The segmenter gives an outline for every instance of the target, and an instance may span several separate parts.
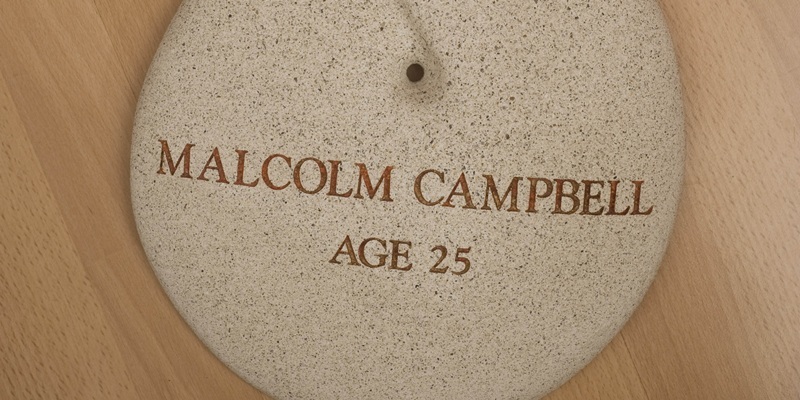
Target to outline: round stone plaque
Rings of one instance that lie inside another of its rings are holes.
[[[661,263],[676,210],[683,165],[683,114],[676,64],[666,25],[655,0],[579,1],[348,1],[184,0],[155,58],[141,94],[133,135],[131,178],[133,205],[141,240],[154,269],[176,307],[206,345],[241,377],[277,399],[535,399],[556,388],[588,363],[620,329],[640,301]]]

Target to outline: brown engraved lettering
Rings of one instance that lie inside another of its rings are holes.
[[[489,195],[491,194],[493,198],[495,206],[497,210],[502,210],[502,207],[506,200],[506,199],[510,197],[510,205],[507,211],[512,212],[520,212],[519,208],[517,206],[518,188],[521,177],[514,177],[502,198],[499,195],[493,176],[489,175],[483,175],[486,180],[486,190],[484,200],[484,206],[480,209],[485,210],[492,210],[489,204]]]
[[[254,187],[258,184],[259,180],[257,179],[249,183],[245,183],[244,180],[245,158],[248,151],[244,150],[236,150],[237,156],[238,154],[237,174],[234,184],[242,186]]]
[[[422,188],[422,181],[424,177],[428,174],[433,174],[437,175],[442,183],[444,183],[444,174],[441,172],[433,169],[429,169],[419,174],[415,180],[414,187],[415,195],[418,201],[422,204],[428,206],[435,206],[441,203],[444,199],[444,197],[440,197],[437,201],[430,201],[426,199],[423,193]]]
[[[577,181],[569,179],[555,179],[556,184],[555,207],[553,214],[563,214],[567,215],[574,214],[580,207],[580,200],[577,194],[579,190],[580,186]],[[573,202],[572,209],[565,211],[563,208],[563,200],[566,196],[568,198]],[[564,192],[564,183],[569,183],[572,187],[572,192]]]
[[[282,190],[288,187],[292,183],[289,181],[285,184],[281,186],[275,185],[271,179],[269,173],[270,164],[275,158],[279,158],[285,161],[291,170],[291,158],[284,155],[278,154],[273,154],[266,159],[262,165],[262,178],[267,186],[274,190]]]
[[[331,165],[330,173],[331,177],[330,184],[330,189],[328,193],[329,196],[343,197],[346,198],[350,197],[353,191],[352,189],[351,189],[344,193],[338,193],[337,189],[338,183],[338,175],[341,162],[342,161],[328,160]]]
[[[370,199],[373,199],[377,193],[379,188],[383,185],[383,194],[380,200],[387,202],[392,202],[391,193],[391,173],[394,167],[390,166],[386,167],[377,182],[375,186],[372,185],[368,170],[365,164],[361,163],[356,163],[359,169],[359,175],[356,193],[353,197],[359,199],[363,199],[364,197],[361,192],[362,187],[364,187]]]
[[[346,237],[342,244],[338,249],[334,256],[329,262],[333,264],[342,264],[336,259],[341,255],[347,255],[350,259],[349,265],[357,266],[361,265],[358,262],[350,237],[346,235]]]
[[[196,179],[205,181],[209,180],[204,176],[208,170],[215,170],[218,174],[218,178],[217,182],[221,183],[230,184],[226,177],[221,159],[218,148],[215,147],[212,152],[212,153],[200,174],[200,176]],[[215,165],[211,166],[212,160]]]
[[[464,197],[465,205],[462,207],[465,209],[477,209],[473,203],[472,198],[466,178],[465,173],[461,173],[460,177],[454,186],[447,199],[442,205],[444,207],[455,207],[452,202],[453,196],[460,196]]]
[[[584,184],[585,188],[583,199],[583,207],[581,215],[602,215],[605,210],[605,206],[601,206],[599,210],[595,211],[590,210],[592,200],[599,201],[601,196],[601,192],[594,194],[592,192],[592,188],[594,185],[598,185],[602,188],[605,182],[601,181],[583,180],[582,183]]]
[[[166,160],[171,175],[174,175],[177,170],[177,164],[183,163],[183,173],[179,177],[191,179],[190,168],[191,148],[195,146],[194,144],[186,144],[177,161],[174,163],[170,151],[169,146],[166,140],[159,140],[161,147],[160,169],[156,172],[159,174],[165,175],[164,164]]]
[[[553,184],[550,180],[543,178],[528,178],[530,183],[530,187],[529,204],[526,212],[531,213],[537,213],[536,206],[536,199],[539,198],[543,199],[549,197],[553,192]],[[544,193],[539,194],[537,187],[540,182],[543,182],[545,185],[545,189]]]
[[[320,192],[324,187],[327,180],[327,170],[323,162],[315,158],[304,158],[295,166],[293,176],[295,186],[302,192],[308,194],[315,194]],[[319,181],[317,185],[314,189],[308,189],[303,185],[301,171],[304,164],[310,161],[316,164],[320,175]]]
[[[370,238],[365,240],[360,244],[359,249],[359,257],[362,264],[368,267],[372,268],[376,268],[384,266],[387,258],[389,254],[378,254],[378,263],[374,264],[370,263],[365,254],[366,246],[371,242],[375,242],[381,245],[384,251],[386,251],[386,243],[384,240],[377,238]]]
[[[634,201],[633,210],[630,215],[651,215],[654,209],[654,206],[651,206],[647,211],[641,212],[640,209],[640,205],[642,186],[644,183],[644,181],[633,181],[634,187]]]
[[[610,185],[610,196],[607,215],[612,216],[624,216],[629,213],[630,207],[627,207],[621,212],[616,211],[617,191],[620,181],[617,180],[613,181],[609,181]]]
[[[410,263],[404,267],[399,267],[398,262],[399,257],[403,257],[407,262],[409,259],[409,251],[412,247],[412,243],[407,241],[389,240],[392,245],[391,256],[391,263],[389,269],[403,271],[410,271],[414,265]],[[406,246],[405,248],[401,249],[401,246]]]

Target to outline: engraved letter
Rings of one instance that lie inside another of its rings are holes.
[[[371,264],[367,259],[365,253],[366,246],[371,242],[375,242],[381,245],[386,252],[386,241],[376,238],[370,238],[365,240],[360,244],[359,249],[359,257],[362,264],[368,267],[372,268],[376,268],[384,266],[388,254],[377,254],[379,260],[377,264]]]
[[[257,179],[250,183],[245,183],[243,179],[244,179],[245,158],[248,151],[244,150],[235,150],[238,155],[237,176],[234,184],[242,186],[254,187],[258,184],[259,180]]]
[[[398,267],[398,256],[405,258],[407,262],[409,258],[409,251],[413,245],[410,242],[393,240],[389,240],[392,245],[391,258],[391,264],[389,268],[390,270],[409,271],[414,266],[410,262],[407,266],[403,267]],[[407,246],[406,248],[401,250],[400,246]]]
[[[529,204],[526,212],[531,213],[537,213],[536,206],[536,198],[547,198],[552,194],[553,190],[553,184],[550,180],[543,178],[528,178],[530,183],[530,187]],[[537,187],[539,182],[543,182],[545,185],[545,192],[539,195]]]
[[[518,190],[519,182],[522,178],[518,177],[513,178],[508,188],[502,198],[500,198],[493,176],[489,175],[483,175],[487,182],[484,202],[484,206],[480,209],[485,210],[491,210],[489,203],[489,194],[491,193],[497,210],[501,210],[503,205],[510,194],[510,206],[508,210],[510,212],[518,212],[520,211],[517,205]]]
[[[473,202],[465,174],[463,171],[453,188],[444,204],[441,205],[444,207],[455,207],[452,203],[452,198],[457,195],[460,196],[464,196],[465,204],[463,208],[468,209],[476,209],[476,208]],[[456,191],[459,189],[460,187],[460,191]]]
[[[281,186],[276,186],[272,181],[269,175],[269,168],[270,164],[273,159],[278,158],[283,159],[291,170],[291,158],[284,155],[278,154],[273,154],[268,157],[264,162],[262,166],[262,178],[268,187],[274,190],[282,190],[288,187],[291,183],[290,181],[285,184]]]
[[[215,170],[218,174],[218,178],[217,182],[221,183],[230,184],[226,177],[223,167],[218,148],[215,147],[212,152],[212,154],[202,170],[200,176],[196,179],[205,181],[209,180],[204,176],[208,170]],[[212,160],[215,164],[215,166],[211,166]]]
[[[178,158],[177,162],[173,162],[168,143],[166,140],[158,140],[161,144],[161,152],[160,167],[157,173],[160,174],[165,175],[164,164],[166,160],[170,172],[173,177],[177,169],[177,165],[183,161],[183,174],[179,177],[191,179],[190,170],[190,166],[191,148],[195,146],[194,144],[186,144],[181,154]]]
[[[552,214],[567,214],[565,215],[574,214],[580,207],[580,200],[576,193],[579,191],[580,186],[577,181],[569,179],[555,179],[556,186],[555,209]],[[572,200],[573,204],[571,209],[567,211],[563,210],[563,197],[567,197]],[[564,183],[568,183],[572,186],[572,190],[569,194],[564,191]]]
[[[584,201],[583,207],[581,215],[602,215],[606,208],[603,205],[598,211],[590,211],[590,202],[593,200],[599,200],[601,196],[601,193],[592,194],[592,185],[598,185],[602,188],[604,186],[604,182],[600,181],[583,180],[582,182],[585,186],[585,190],[583,199]]]
[[[436,170],[430,169],[425,171],[418,175],[415,181],[414,187],[415,195],[418,201],[422,204],[428,206],[435,206],[441,203],[445,199],[442,197],[435,201],[430,201],[425,198],[423,194],[422,187],[422,181],[424,177],[428,174],[432,173],[438,176],[441,182],[444,183],[444,174]]]
[[[339,168],[341,164],[341,161],[329,160],[331,167],[330,173],[331,175],[330,189],[328,193],[329,196],[334,196],[347,198],[351,196],[353,190],[351,189],[344,193],[338,193],[337,190],[338,178]]]
[[[391,193],[391,173],[394,167],[390,166],[386,167],[374,187],[372,185],[368,170],[365,164],[361,163],[355,163],[359,168],[359,178],[356,193],[353,197],[357,199],[362,199],[364,198],[361,192],[362,186],[365,188],[370,199],[374,198],[379,188],[383,185],[383,194],[380,200],[387,202],[392,202]]]
[[[356,256],[350,237],[347,235],[344,241],[337,251],[333,258],[328,262],[335,264],[342,264],[336,259],[341,255],[345,255],[349,256],[350,260],[349,265],[358,266],[360,265],[357,260]]]
[[[655,206],[651,206],[647,211],[643,212],[640,211],[640,202],[642,186],[645,181],[633,181],[635,186],[634,193],[634,201],[633,210],[630,215],[651,215]]]
[[[322,161],[314,158],[304,158],[294,167],[294,185],[302,192],[308,194],[315,194],[321,191],[324,187],[327,180],[327,171],[325,166]],[[302,166],[309,161],[313,162],[316,164],[319,171],[320,178],[317,187],[312,190],[305,188],[301,179],[301,174]]]
[[[629,214],[630,207],[626,207],[624,211],[620,212],[616,212],[617,189],[620,181],[609,181],[610,185],[610,198],[608,207],[608,211],[605,215],[616,216],[623,216]]]

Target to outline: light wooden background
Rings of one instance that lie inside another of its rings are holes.
[[[180,0],[0,0],[0,399],[62,398],[67,399],[260,399],[260,393],[230,372],[204,348],[164,296],[138,242],[129,199],[128,171],[130,139],[135,102],[149,62]],[[800,0],[662,0],[675,42],[681,68],[688,119],[686,181],[676,228],[665,262],[644,303],[609,347],[587,368],[549,398],[554,399],[800,399],[800,5]]]

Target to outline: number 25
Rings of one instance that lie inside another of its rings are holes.
[[[449,267],[441,265],[447,256],[448,252],[447,247],[439,245],[431,249],[432,252],[439,252],[439,259],[430,270],[431,273],[445,274],[449,269]],[[463,256],[470,252],[472,248],[458,248],[456,253],[455,262],[463,264],[463,269],[457,272],[453,270],[450,272],[456,275],[464,275],[470,270],[471,266],[470,260]]]

